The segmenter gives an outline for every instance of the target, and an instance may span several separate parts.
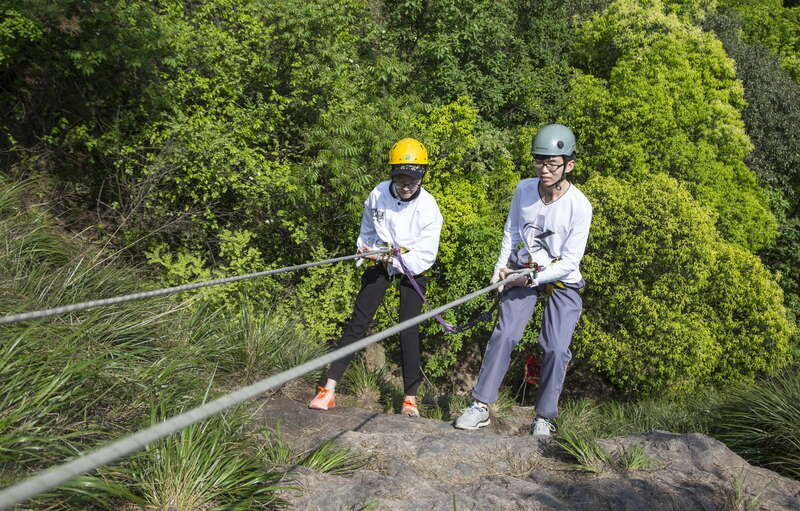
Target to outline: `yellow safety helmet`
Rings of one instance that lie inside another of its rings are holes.
[[[427,150],[420,142],[412,138],[404,138],[395,143],[389,151],[389,159],[388,164],[393,165],[411,164],[426,165],[429,163]]]

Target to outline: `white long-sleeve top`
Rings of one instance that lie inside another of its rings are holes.
[[[584,254],[592,217],[592,207],[588,199],[576,186],[571,184],[568,190],[556,200],[546,205],[538,193],[539,178],[530,178],[522,180],[518,183],[504,228],[504,234],[499,255],[495,268],[495,273],[509,264],[509,260],[523,264],[534,262],[545,268],[537,276],[536,281],[540,284],[559,281],[569,284],[576,284],[582,280],[579,264]]]
[[[373,249],[387,243],[397,248],[404,248],[408,252],[401,254],[404,262],[412,274],[417,275],[429,269],[436,261],[443,219],[435,199],[431,194],[422,188],[415,199],[405,202],[393,196],[390,190],[391,181],[387,180],[380,183],[373,189],[365,201],[357,247],[366,246]],[[394,258],[387,268],[389,275],[404,273],[398,261]]]

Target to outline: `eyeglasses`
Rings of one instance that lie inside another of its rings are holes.
[[[413,183],[415,182],[408,183],[404,183],[397,181],[393,181],[393,184],[397,187],[401,189],[414,190],[419,187],[420,183]]]
[[[536,169],[541,169],[545,166],[548,171],[553,172],[557,171],[560,167],[564,166],[566,162],[558,162],[541,159],[535,159],[533,164]]]

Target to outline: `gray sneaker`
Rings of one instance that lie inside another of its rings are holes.
[[[548,419],[541,417],[536,417],[533,422],[531,431],[532,435],[541,436],[551,436],[552,433],[555,432],[555,425]]]
[[[475,430],[488,425],[490,422],[488,408],[473,401],[470,406],[462,411],[462,415],[455,421],[454,427],[458,429],[469,430]]]

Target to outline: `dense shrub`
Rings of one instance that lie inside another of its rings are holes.
[[[574,342],[576,354],[587,359],[617,386],[629,393],[687,392],[702,384],[722,384],[754,379],[758,375],[771,374],[792,363],[791,337],[796,329],[786,318],[782,292],[758,258],[739,247],[721,240],[713,227],[713,217],[707,209],[697,204],[683,186],[663,174],[656,174],[631,184],[613,177],[594,177],[582,187],[594,205],[595,213],[584,268],[588,284],[584,297],[586,308]]]
[[[448,103],[463,95],[471,95],[483,116],[502,126],[521,123],[537,123],[554,117],[562,100],[567,81],[568,69],[562,54],[567,44],[570,20],[566,14],[568,8],[563,2],[515,0],[492,1],[484,0],[456,3],[442,0],[385,2],[384,7],[389,38],[395,42],[399,52],[411,66],[409,88],[417,91],[421,97]]]
[[[736,62],[737,75],[743,82],[747,104],[742,114],[747,133],[755,147],[745,160],[749,167],[757,172],[760,182],[771,191],[771,206],[779,222],[778,237],[769,245],[762,250],[762,256],[768,267],[781,275],[779,282],[786,293],[787,303],[797,316],[800,312],[800,236],[797,217],[800,212],[800,105],[797,100],[800,95],[800,86],[780,66],[775,57],[761,45],[747,44],[739,39],[739,21],[732,16],[717,15],[707,18],[704,25],[718,34],[728,53]]]
[[[731,8],[736,11],[743,21],[742,34],[744,42],[764,46],[780,59],[782,67],[791,74],[795,81],[800,83],[800,6],[778,0],[721,0],[719,6]]]
[[[716,225],[725,238],[751,250],[766,246],[775,236],[776,223],[766,204],[766,196],[758,186],[755,176],[743,161],[752,146],[746,134],[739,110],[745,106],[741,84],[736,79],[734,65],[715,38],[674,15],[664,14],[662,3],[619,0],[581,26],[577,34],[576,63],[582,71],[574,80],[564,120],[576,129],[580,142],[582,167],[598,173],[636,180],[653,171],[665,172],[684,182],[697,200],[711,208],[717,216]]]

